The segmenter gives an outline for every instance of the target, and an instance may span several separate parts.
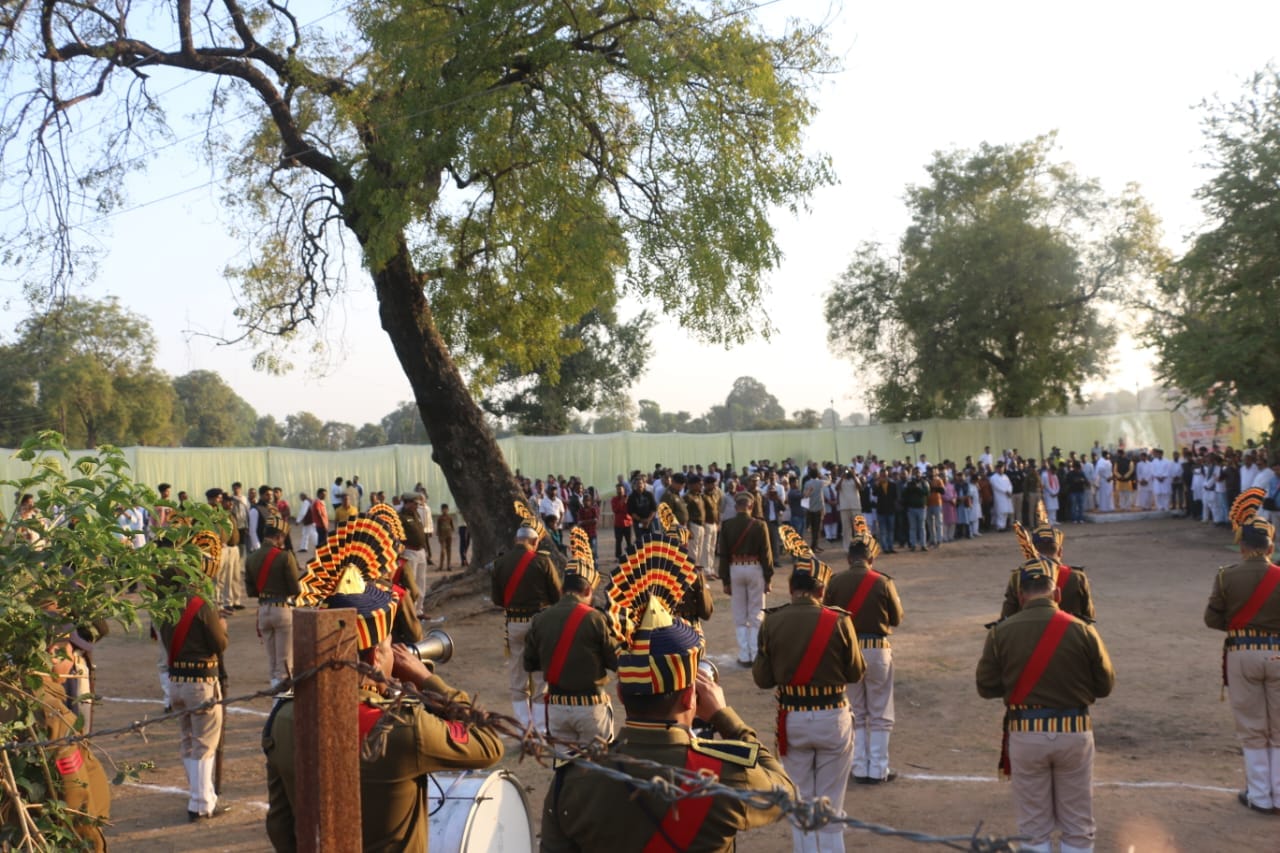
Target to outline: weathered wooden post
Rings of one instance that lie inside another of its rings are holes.
[[[358,698],[359,674],[350,667],[332,668],[322,666],[332,660],[357,660],[355,610],[299,608],[294,611],[294,672],[304,672],[321,665],[318,674],[295,684],[295,831],[300,853],[359,853],[362,846],[359,771]]]

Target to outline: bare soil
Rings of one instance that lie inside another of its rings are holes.
[[[1221,635],[1203,627],[1202,613],[1216,567],[1233,561],[1229,533],[1194,522],[1169,519],[1067,527],[1067,561],[1087,568],[1095,592],[1099,630],[1119,671],[1116,692],[1093,709],[1097,749],[1095,806],[1100,851],[1280,851],[1280,818],[1248,812],[1236,802],[1235,791],[1243,787],[1241,757],[1228,706],[1219,700]],[[866,822],[938,835],[1016,834],[1008,788],[996,781],[1001,706],[977,697],[972,678],[985,634],[982,625],[997,616],[1008,572],[1021,560],[1012,534],[988,534],[977,540],[949,544],[934,552],[886,555],[877,567],[895,576],[906,611],[904,625],[895,635],[897,722],[890,753],[901,779],[879,787],[851,786],[844,806],[849,814]],[[187,825],[176,723],[159,724],[140,735],[103,738],[97,743],[114,761],[154,761],[156,769],[142,773],[142,785],[114,787],[112,846],[126,851],[267,850],[265,774],[259,736],[270,701],[260,698],[228,714],[224,798],[234,811],[210,823]],[[448,600],[433,614],[453,636],[457,654],[441,673],[486,704],[506,711],[501,617],[479,593]],[[143,634],[107,637],[97,653],[98,689],[108,700],[98,710],[97,729],[108,729],[161,711],[154,644]],[[772,743],[773,699],[734,664],[733,632],[726,603],[705,627],[729,702]],[[253,608],[232,615],[228,662],[233,695],[267,687],[266,659],[255,632]],[[515,755],[501,762],[526,785],[534,808],[539,809],[551,772]],[[790,846],[787,826],[777,825],[739,837],[742,851],[776,851]],[[845,837],[850,848],[892,851],[919,849],[915,842],[851,831]],[[770,605],[784,602],[783,583],[776,583]],[[607,534],[600,543],[602,555],[613,553]]]

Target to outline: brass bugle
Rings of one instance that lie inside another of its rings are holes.
[[[718,684],[719,680],[719,673],[715,663],[708,659],[704,658],[698,661],[698,669],[709,677],[713,682]]]
[[[431,629],[424,635],[423,639],[409,647],[423,663],[430,662],[441,664],[448,662],[452,657],[454,646],[451,636],[445,631],[441,629]]]

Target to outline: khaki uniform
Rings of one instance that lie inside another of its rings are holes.
[[[588,611],[575,628],[557,683],[548,682],[540,714],[535,706],[535,716],[541,716],[550,736],[569,742],[586,744],[598,738],[605,742],[613,739],[613,712],[606,688],[609,670],[617,670],[617,640],[611,635],[605,615],[573,595],[565,595],[555,604],[534,616],[522,649],[524,670],[531,673],[538,672],[546,678],[546,671],[555,659],[570,616],[581,606]]]
[[[48,778],[54,780],[59,790],[55,796],[69,808],[88,817],[75,816],[75,833],[95,851],[101,853],[108,848],[101,826],[89,821],[110,819],[110,787],[104,771],[87,741],[38,751],[45,759]],[[36,694],[39,704],[30,738],[41,740],[58,740],[77,733],[75,715],[66,707],[67,695],[61,685],[54,680],[45,678]],[[0,824],[17,830],[18,819],[6,797],[0,805]],[[17,708],[0,705],[0,723],[11,723],[17,719]],[[31,759],[39,760],[34,750],[30,753],[20,753]]]
[[[405,534],[403,557],[406,561],[406,574],[412,575],[414,587],[421,593],[425,593],[427,586],[427,572],[428,562],[427,537],[421,520],[415,511],[406,512],[402,511],[399,515]],[[421,601],[419,597],[417,606],[421,607]]]
[[[1229,625],[1237,613],[1249,602],[1268,569],[1268,559],[1254,556],[1218,571],[1204,615],[1205,624],[1212,629],[1227,631],[1224,653],[1227,690],[1244,756],[1249,804],[1259,808],[1280,808],[1280,586],[1274,590],[1243,629],[1230,630]]]
[[[1095,750],[1087,706],[1111,693],[1116,677],[1108,654],[1094,627],[1075,619],[1068,627],[1043,674],[1022,705],[1008,708],[1006,719],[1012,786],[1019,834],[1031,838],[1031,850],[1049,851],[1053,831],[1060,830],[1062,847],[1066,852],[1092,850],[1096,828],[1092,806],[1092,773]],[[978,694],[985,698],[1002,698],[1007,701],[1058,606],[1048,597],[1030,600],[1025,608],[989,630],[976,674]]]
[[[182,647],[171,655],[173,661],[169,666],[170,690],[173,712],[189,711],[222,696],[219,680],[219,658],[228,645],[226,631],[217,612],[206,600],[190,624]],[[218,799],[214,789],[214,771],[215,757],[222,730],[223,708],[218,704],[210,708],[185,714],[180,717],[181,731],[180,752],[187,775],[190,793],[188,812],[203,815],[212,815]],[[158,629],[165,650],[173,650],[176,625],[161,623]]]
[[[518,564],[529,549],[523,545],[517,545],[499,556],[494,562],[492,576],[492,601],[506,610],[506,631],[508,658],[509,689],[515,716],[526,726],[531,720],[531,702],[540,700],[546,686],[540,673],[529,673],[524,669],[522,652],[533,616],[561,598],[561,582],[557,569],[546,552],[539,552],[528,565],[520,582],[513,591],[510,601],[504,601],[507,583],[513,575]]]
[[[719,553],[717,549],[720,527],[720,510],[723,494],[719,487],[708,487],[704,485],[704,491],[702,497],[704,505],[704,537],[702,545],[702,554],[696,563],[704,567],[705,574],[710,578],[714,579],[717,575],[715,565]]]
[[[363,851],[427,851],[431,787],[424,778],[434,770],[484,768],[494,765],[504,755],[500,737],[490,729],[448,722],[415,704],[405,706],[387,733],[384,754],[369,761],[361,760],[360,781]],[[296,759],[294,749],[294,702],[290,699],[278,701],[264,729],[262,744],[266,755],[269,807],[266,819],[267,833],[276,851],[294,851],[297,846],[295,834]],[[454,690],[433,674],[420,689],[450,695],[457,702],[470,702],[466,693]],[[384,701],[376,692],[360,691],[362,721],[369,715],[378,716]]]
[[[655,796],[634,793],[627,785],[606,778],[598,773],[570,764],[559,769],[547,793],[542,815],[540,849],[546,853],[568,853],[572,851],[609,851],[613,853],[637,853],[662,830],[674,841],[668,848],[697,853],[734,850],[734,836],[740,831],[773,823],[782,817],[780,809],[757,809],[733,799],[714,798],[708,814],[699,822],[689,799],[679,810]],[[755,733],[728,707],[714,715],[709,722],[725,740],[700,741],[683,727],[627,721],[613,747],[613,752],[684,769],[692,756],[722,762],[717,772],[721,783],[737,789],[768,790],[776,787],[793,796],[796,789],[778,760],[760,744]],[[651,778],[655,771],[618,762],[615,766],[638,778]]]
[[[741,510],[732,518],[723,523],[720,535],[719,576],[730,595],[737,642],[739,662],[749,663],[755,658],[758,635],[763,613],[766,589],[772,579],[774,569],[773,554],[768,527],[764,522]]]
[[[687,548],[690,558],[698,569],[701,576],[705,566],[704,557],[704,548],[706,532],[705,519],[706,508],[701,493],[697,494],[688,494],[684,497],[690,534]]]
[[[1087,576],[1082,567],[1071,567],[1065,585],[1060,587],[1061,597],[1059,604],[1060,609],[1084,621],[1091,623],[1096,621],[1090,586]],[[1013,569],[1007,586],[1001,613],[1001,620],[1007,618],[1019,610],[1020,569]],[[1056,570],[1061,564],[1049,557],[1044,557],[1045,561],[1053,564]],[[1055,582],[1059,579],[1055,573]]]
[[[769,610],[759,631],[759,652],[753,663],[753,678],[758,688],[775,688],[779,709],[777,738],[780,759],[803,799],[826,797],[838,809],[844,802],[854,755],[854,732],[845,694],[846,686],[862,679],[865,667],[852,622],[844,610],[823,607],[813,599],[801,597],[793,603]],[[802,684],[792,684],[824,611],[840,614],[812,676]],[[792,828],[794,850],[844,851],[843,825],[835,824],[811,834]]]
[[[667,505],[671,510],[679,524],[682,526],[687,526],[689,522],[689,513],[687,505],[684,498],[680,495],[673,485],[665,490],[659,503]]]
[[[889,637],[904,615],[895,584],[890,576],[877,572],[880,576],[870,589],[857,612],[852,614],[856,635],[866,666],[866,673],[861,681],[849,685],[847,692],[856,733],[853,776],[882,781],[888,777],[890,768],[888,750],[891,733],[895,723],[893,658]],[[834,576],[828,586],[823,600],[824,604],[848,609],[868,571],[866,564],[862,563]]]
[[[248,556],[245,568],[247,590],[258,598],[257,629],[266,650],[271,684],[276,686],[292,676],[293,660],[293,607],[290,600],[301,592],[298,581],[300,572],[293,552],[287,548],[277,548],[268,542]],[[264,564],[274,549],[275,555],[269,566],[261,589],[257,589],[257,580]]]

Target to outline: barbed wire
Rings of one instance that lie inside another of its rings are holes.
[[[754,810],[778,810],[786,820],[806,833],[834,825],[922,844],[930,844],[973,853],[1011,853],[1019,850],[1023,837],[983,835],[981,820],[970,834],[942,836],[867,822],[845,814],[826,798],[800,799],[779,786],[768,790],[734,788],[721,783],[718,776],[612,751],[608,742],[599,738],[587,745],[563,741],[513,717],[404,682],[386,679],[381,671],[364,662],[348,659],[332,659],[297,673],[277,687],[211,700],[190,708],[147,717],[125,725],[41,741],[16,741],[0,744],[0,750],[8,752],[71,745],[114,736],[137,734],[146,742],[147,728],[192,714],[266,698],[278,700],[289,695],[298,684],[310,680],[326,669],[351,669],[391,690],[383,717],[366,738],[366,745],[376,757],[386,745],[384,736],[410,706],[417,704],[445,720],[489,729],[518,745],[522,762],[527,757],[545,767],[568,763],[669,803],[711,796],[735,800]]]

